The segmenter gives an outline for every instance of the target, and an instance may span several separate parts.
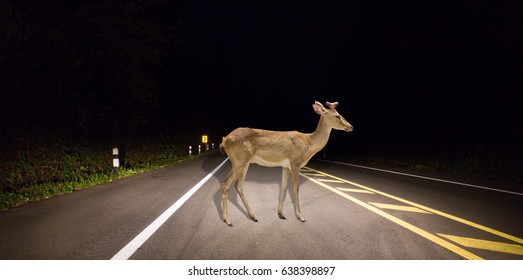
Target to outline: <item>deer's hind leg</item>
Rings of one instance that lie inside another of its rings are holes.
[[[222,219],[228,226],[232,226],[232,225],[228,218],[228,210],[227,205],[228,195],[228,191],[231,184],[239,179],[242,174],[242,172],[245,167],[243,166],[235,166],[234,163],[230,173],[225,180],[221,183],[222,197],[221,203],[222,207]]]
[[[235,187],[250,217],[253,221],[258,222],[258,221],[255,215],[249,206],[247,201],[244,195],[243,189],[243,185],[245,180],[246,174],[248,170],[249,166],[249,164],[247,164],[244,168],[237,181],[235,185]]]

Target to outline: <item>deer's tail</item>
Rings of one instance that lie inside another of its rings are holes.
[[[220,152],[225,155],[227,155],[225,149],[223,142],[222,142],[219,147]]]

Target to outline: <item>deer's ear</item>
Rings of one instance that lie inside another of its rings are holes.
[[[327,113],[327,109],[320,103],[316,101],[315,104],[312,105],[314,109],[315,112],[320,115],[323,115]]]

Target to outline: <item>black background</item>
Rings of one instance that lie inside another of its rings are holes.
[[[334,131],[327,147],[329,154],[431,159],[470,159],[520,168],[522,132],[521,95],[523,88],[523,4],[519,1],[323,1],[157,1],[130,15],[121,12],[121,4],[68,4],[57,1],[52,6],[12,2],[1,5],[5,15],[2,44],[2,134],[10,142],[27,130],[50,129],[66,134],[81,133],[85,135],[111,133],[112,137],[140,133],[201,135],[208,134],[215,143],[236,127],[244,126],[277,130],[314,131],[318,118],[310,106],[316,101],[339,102],[338,110],[356,129],[350,133]],[[134,36],[130,30],[141,30],[144,25],[132,24],[119,30],[118,18],[150,22],[149,31]],[[74,67],[70,61],[81,61]]]

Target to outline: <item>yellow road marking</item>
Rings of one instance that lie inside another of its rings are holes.
[[[319,181],[329,183],[345,183],[343,182],[338,180],[328,179],[318,179]]]
[[[518,243],[523,244],[523,239],[505,233],[482,225],[467,220],[462,218],[457,217],[453,215],[418,204],[380,191],[374,189],[360,184],[337,177],[314,169],[307,167],[309,170],[317,172],[324,175],[344,182],[364,189],[368,190],[377,194],[385,196],[398,201],[424,210],[432,213],[458,222],[490,233],[510,240]]]
[[[373,194],[374,194],[374,193],[367,190],[362,189],[350,188],[337,187],[335,188],[341,191],[348,192],[362,193]]]
[[[375,207],[357,199],[341,191],[327,185],[315,179],[302,174],[305,177],[311,181],[353,202],[383,217],[413,232],[443,247],[467,259],[476,260],[481,260],[482,258],[470,252],[447,241],[422,229],[389,214]]]
[[[428,212],[418,208],[410,206],[405,206],[390,204],[384,204],[380,203],[368,202],[370,204],[382,209],[387,209],[412,212],[418,213],[431,214],[433,213],[429,212]]]
[[[321,177],[326,177],[326,175],[317,173],[306,172],[302,172],[300,173],[308,176]]]
[[[519,245],[485,240],[471,238],[442,234],[437,234],[439,235],[461,245],[466,247],[487,250],[506,253],[512,254],[523,255],[523,246]]]

